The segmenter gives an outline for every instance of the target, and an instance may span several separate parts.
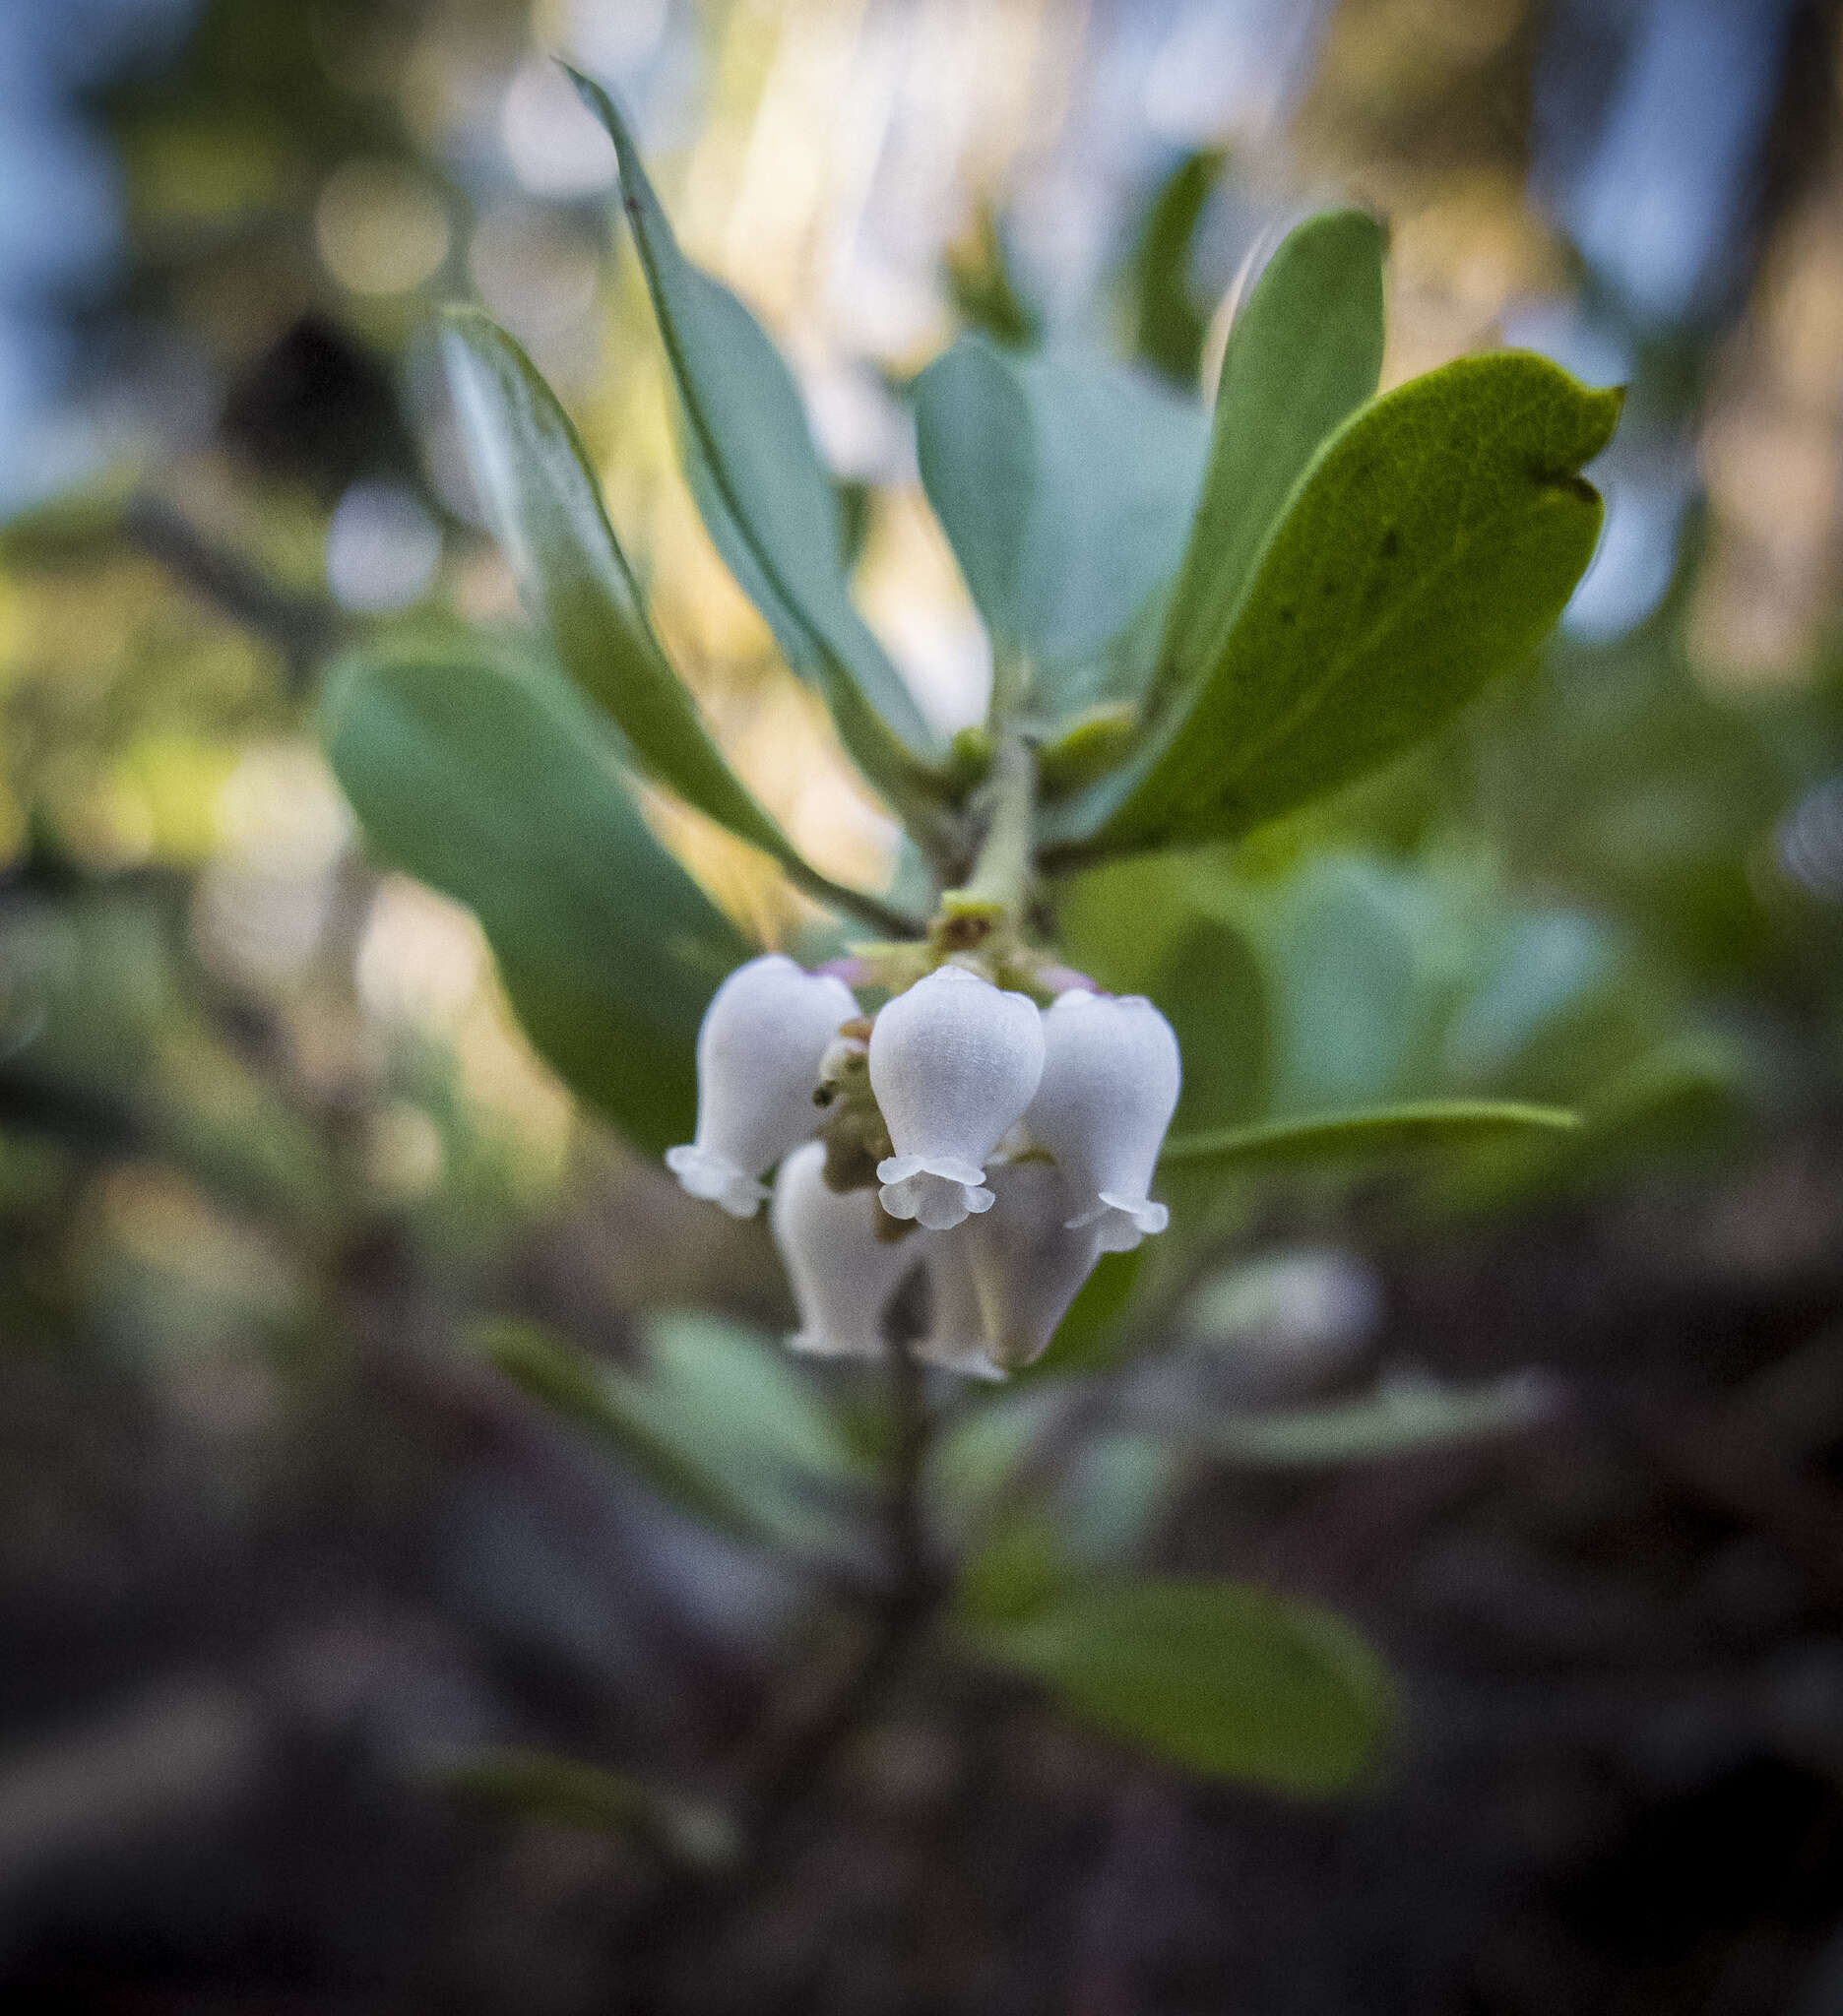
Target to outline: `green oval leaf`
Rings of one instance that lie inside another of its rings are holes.
[[[996,652],[1019,648],[1023,632],[1024,540],[1016,536],[1036,505],[1039,477],[1029,402],[1014,364],[985,340],[964,336],[917,377],[911,395],[917,433],[917,457],[923,489],[952,548],[969,591]]]
[[[1363,1110],[1266,1122],[1169,1138],[1160,1161],[1231,1172],[1310,1162],[1369,1158],[1412,1150],[1458,1147],[1526,1130],[1570,1131],[1581,1126],[1580,1116],[1567,1109],[1498,1101],[1430,1101]]]
[[[571,69],[570,76],[588,108],[606,126],[617,152],[623,207],[632,228],[683,414],[693,491],[713,539],[766,618],[794,670],[821,686],[849,752],[899,811],[935,804],[941,794],[933,738],[906,685],[851,602],[843,561],[844,539],[837,492],[815,452],[794,378],[771,342],[736,295],[684,258],[624,120],[603,88]]]
[[[1151,694],[1154,708],[1203,674],[1219,660],[1265,547],[1297,483],[1325,440],[1376,391],[1384,344],[1383,264],[1387,236],[1379,220],[1364,211],[1338,210],[1312,217],[1292,230],[1275,250],[1231,325],[1218,387],[1207,473],[1167,621]]]
[[[1011,1624],[976,1626],[972,1642],[985,1659],[1045,1681],[1076,1716],[1202,1774],[1303,1795],[1326,1796],[1351,1790],[1370,1774],[1393,1709],[1392,1689],[1380,1661],[1354,1628],[1327,1610],[1241,1584],[1194,1580],[1152,1580],[1084,1586],[1054,1595]]]
[[[1200,406],[1115,365],[1073,355],[1019,356],[968,336],[920,374],[913,392],[922,478],[993,642],[995,656],[1028,661],[1046,690],[1023,698],[1062,710],[1089,699],[1107,672],[1106,650],[1168,586],[1176,572],[1202,473],[1208,426]]]
[[[546,383],[515,341],[477,309],[453,308],[445,316],[443,346],[481,488],[501,543],[564,671],[618,725],[639,765],[692,805],[777,860],[801,888],[891,935],[902,935],[905,919],[875,900],[835,884],[811,867],[731,769],[654,635],[637,583],[608,522],[595,476],[575,429]]]
[[[1510,351],[1463,359],[1403,386],[1352,417],[1323,447],[1271,538],[1219,658],[1175,703],[1138,760],[1046,821],[1052,855],[1063,864],[1147,848],[1232,838],[1328,792],[1430,735],[1490,678],[1523,661],[1557,619],[1592,555],[1602,517],[1600,497],[1577,472],[1606,445],[1620,414],[1621,393],[1586,389],[1544,357]]]
[[[1271,981],[1249,934],[1214,918],[1199,916],[1181,936],[1150,991],[1173,1026],[1182,1060],[1182,1088],[1174,1123],[1181,1135],[1246,1124],[1268,1109],[1279,1035]]]
[[[606,733],[571,685],[458,645],[425,655],[351,658],[334,669],[323,703],[323,732],[331,763],[377,854],[473,909],[492,945],[510,1000],[533,1042],[568,1084],[647,1152],[689,1139],[695,1116],[694,1038],[711,991],[752,949],[648,831],[616,770]]]

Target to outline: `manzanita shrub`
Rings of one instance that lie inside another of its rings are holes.
[[[738,298],[684,258],[617,108],[578,78],[617,149],[622,197],[676,392],[685,471],[709,533],[797,675],[822,694],[844,748],[907,835],[900,893],[844,887],[810,865],[729,764],[664,651],[570,419],[514,340],[473,309],[453,310],[443,340],[478,481],[545,650],[488,643],[374,651],[340,669],[326,703],[331,758],[375,850],[476,911],[531,1040],[581,1097],[715,1211],[768,1215],[799,1314],[796,1351],[882,1367],[885,1428],[864,1432],[865,1375],[832,1363],[802,1375],[706,1323],[659,1330],[649,1372],[591,1364],[522,1324],[490,1327],[499,1362],[715,1527],[757,1544],[862,1565],[878,1500],[893,1506],[887,1549],[870,1548],[875,1671],[927,1624],[934,1647],[1045,1680],[1072,1713],[1196,1769],[1303,1794],[1339,1791],[1371,1772],[1389,1696],[1379,1665],[1352,1628],[1312,1606],[1240,1585],[1141,1576],[1066,1543],[1033,1491],[1079,1444],[1081,1405],[992,1412],[977,1384],[1089,1372],[1104,1335],[1131,1341],[1142,1240],[1180,1239],[1220,1186],[1272,1164],[1567,1126],[1569,1113],[1478,1098],[1285,1116],[1166,1138],[1181,1090],[1179,1043],[1159,1004],[1101,991],[1056,942],[1061,895],[1086,870],[1239,839],[1382,766],[1431,735],[1550,630],[1594,551],[1602,506],[1579,471],[1611,438],[1621,402],[1531,353],[1470,356],[1375,397],[1383,346],[1383,228],[1355,209],[1314,215],[1280,243],[1233,320],[1213,413],[1118,366],[962,337],[910,387],[921,476],[992,643],[992,697],[985,724],[942,743],[853,603],[837,489],[815,451],[791,371]],[[634,777],[673,794],[765,854],[850,930],[817,972],[747,942],[651,835],[630,794]],[[1339,1418],[1340,1451],[1398,1445],[1399,1407]],[[1179,1222],[1154,1193],[1162,1149]],[[1463,1408],[1429,1434],[1477,1425]]]

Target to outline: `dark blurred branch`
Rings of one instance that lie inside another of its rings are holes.
[[[886,1570],[882,1585],[865,1596],[871,1611],[844,1672],[744,1778],[737,1803],[747,1834],[742,1857],[723,1868],[671,1865],[627,1936],[625,1959],[635,1999],[629,2006],[664,2009],[682,2005],[674,1991],[678,1967],[695,1954],[694,1980],[704,1982],[733,1948],[743,1951],[819,1807],[837,1762],[868,1721],[936,1617],[951,1584],[928,1544],[922,1479],[933,1430],[922,1370],[899,1343],[888,1357],[891,1426],[883,1507]]]
[[[145,1119],[130,1101],[110,1092],[55,1083],[10,1072],[0,1072],[0,1133],[21,1133],[48,1137],[68,1147],[95,1154],[122,1154],[145,1148],[151,1139]]]
[[[936,1615],[948,1586],[928,1544],[922,1476],[933,1430],[922,1369],[900,1345],[888,1354],[892,1431],[884,1504],[888,1575],[858,1658],[819,1707],[768,1762],[749,1799],[755,1813],[749,1867],[760,1868],[773,1859],[813,1794],[821,1790],[837,1758],[857,1733]]]
[[[313,669],[339,642],[346,623],[337,608],[324,598],[296,594],[281,588],[241,556],[210,540],[179,512],[159,498],[144,493],[129,502],[122,523],[124,536],[203,598],[273,645],[282,654],[293,683],[303,685]]]
[[[923,1370],[903,1347],[890,1353],[889,1369],[894,1436],[885,1505],[891,1551],[894,1597],[921,1592],[933,1595],[936,1576],[928,1553],[922,1475],[935,1425],[927,1404]]]

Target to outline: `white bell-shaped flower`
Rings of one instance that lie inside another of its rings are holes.
[[[686,1191],[739,1218],[752,1217],[769,1193],[760,1179],[768,1168],[815,1132],[824,1115],[812,1102],[822,1058],[844,1023],[860,1013],[855,998],[841,978],[807,973],[783,954],[755,958],[731,973],[717,990],[703,1017],[697,1044],[698,1111],[696,1143],[668,1149],[665,1161]]]
[[[1045,1070],[1024,1123],[1033,1140],[1056,1158],[1071,1205],[1070,1228],[1097,1227],[1102,1251],[1129,1251],[1146,1234],[1163,1230],[1170,1220],[1167,1206],[1150,1201],[1148,1189],[1180,1088],[1180,1060],[1176,1038],[1166,1018],[1144,997],[1116,997],[1076,990],[1062,993],[1043,1015]]]
[[[802,1325],[789,1341],[794,1349],[824,1356],[877,1358],[883,1354],[882,1318],[894,1292],[921,1256],[915,1237],[881,1238],[877,1232],[878,1204],[872,1191],[834,1192],[824,1181],[825,1144],[815,1141],[798,1148],[784,1161],[775,1183],[770,1227],[788,1272]]]
[[[984,1186],[984,1164],[1001,1138],[1023,1114],[1038,1087],[1044,1060],[1043,1019],[1026,995],[1004,991],[964,969],[944,965],[890,1001],[877,1015],[867,1048],[870,1084],[890,1136],[893,1154],[877,1166],[884,1210],[939,1232],[991,1208],[992,1193]]]
[[[926,1334],[910,1346],[912,1355],[920,1361],[965,1376],[1001,1381],[1007,1374],[991,1357],[981,1302],[971,1266],[970,1228],[962,1228],[953,1233],[925,1240],[922,1252],[929,1286],[930,1319]]]
[[[1093,1222],[1070,1227],[1065,1187],[1060,1172],[1047,1162],[1029,1160],[992,1166],[986,1177],[994,1195],[993,1210],[956,1234],[979,1302],[986,1356],[997,1368],[1010,1369],[1033,1363],[1044,1353],[1103,1251],[1100,1228]]]

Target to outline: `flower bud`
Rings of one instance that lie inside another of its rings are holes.
[[[1144,1234],[1162,1231],[1170,1220],[1167,1207],[1149,1200],[1148,1189],[1180,1086],[1180,1060],[1175,1036],[1165,1017],[1146,999],[1073,991],[1062,993],[1043,1016],[1045,1065],[1039,1089],[1024,1120],[1033,1139],[1055,1158],[1074,1213],[1066,1222],[1071,1229],[1095,1225],[1103,1251],[1130,1251]]]
[[[993,1361],[986,1339],[983,1312],[971,1266],[970,1227],[923,1242],[923,1256],[929,1286],[930,1317],[927,1333],[909,1347],[917,1360],[968,1377],[1002,1381],[1006,1371]]]
[[[726,977],[705,1011],[697,1045],[699,1102],[696,1142],[668,1150],[665,1161],[689,1195],[715,1202],[733,1217],[751,1218],[769,1192],[759,1178],[784,1155],[813,1134],[823,1117],[812,1102],[822,1059],[843,1024],[860,1012],[849,988],[837,976],[807,974],[787,956],[773,953],[748,962]]]
[[[1037,1089],[1044,1058],[1042,1018],[1026,995],[1001,990],[964,969],[946,965],[921,979],[878,1012],[867,1050],[871,1087],[888,1129],[893,1153],[877,1166],[883,1207],[890,1215],[940,1232],[991,1208],[992,1193],[984,1186],[984,1164],[1003,1134],[1020,1118]]]
[[[1070,1227],[1065,1187],[1059,1169],[1040,1160],[994,1166],[987,1178],[995,1199],[991,1212],[957,1233],[980,1307],[987,1361],[1006,1370],[1028,1365],[1042,1355],[1101,1254],[1103,1238],[1095,1222]]]
[[[792,1285],[803,1327],[788,1341],[794,1349],[820,1355],[876,1358],[883,1353],[882,1318],[892,1294],[921,1256],[913,1239],[878,1236],[878,1204],[870,1190],[835,1192],[824,1181],[825,1146],[816,1140],[799,1147],[784,1161],[775,1185],[770,1224]]]

